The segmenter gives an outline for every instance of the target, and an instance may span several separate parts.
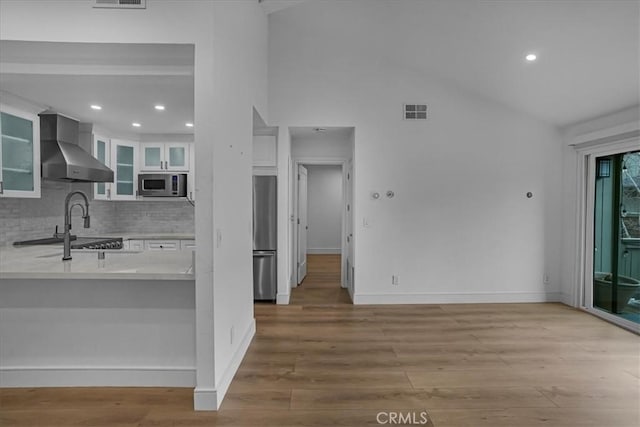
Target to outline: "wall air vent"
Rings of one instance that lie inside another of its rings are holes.
[[[108,8],[131,9],[146,9],[146,0],[94,0],[93,8]]]
[[[403,116],[405,120],[427,120],[427,104],[404,104],[404,112]]]

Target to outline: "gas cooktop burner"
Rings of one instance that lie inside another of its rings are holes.
[[[91,237],[79,237],[71,242],[71,249],[122,249],[123,245],[123,238],[113,238]]]

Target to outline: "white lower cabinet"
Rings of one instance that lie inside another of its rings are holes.
[[[128,246],[126,249],[134,251],[143,251],[144,249],[144,240],[129,240],[125,242],[127,242]]]
[[[161,240],[155,239],[138,240],[132,239],[123,241],[123,249],[134,251],[172,251],[191,250],[195,250],[195,239],[185,239],[181,240],[165,239]]]
[[[181,240],[180,243],[181,250],[195,250],[196,247],[195,240]]]
[[[145,240],[145,250],[154,251],[175,251],[180,250],[180,241],[176,240]]]

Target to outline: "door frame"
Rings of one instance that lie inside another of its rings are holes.
[[[319,166],[341,166],[342,178],[342,193],[341,234],[341,272],[340,287],[346,288],[346,259],[347,255],[346,234],[346,225],[347,217],[346,213],[347,195],[346,193],[347,183],[346,173],[347,174],[348,159],[327,157],[326,158],[314,157],[301,157],[293,159],[293,169],[296,175],[292,177],[294,182],[293,189],[293,210],[294,220],[298,219],[298,184],[297,173],[299,165],[306,166],[304,165]],[[295,254],[296,262],[293,267],[296,271],[296,280],[292,280],[291,287],[293,288],[297,287],[297,267],[298,245],[298,226],[293,227],[294,232],[293,241],[294,246],[293,253]]]
[[[302,223],[300,222],[301,200],[301,187],[300,182],[303,168],[304,172],[306,184],[305,196],[307,204],[306,209],[306,239],[305,246],[308,251],[308,220],[309,216],[308,205],[308,171],[304,164],[298,164],[296,170],[297,179],[295,180],[297,192],[295,197],[296,201],[296,213],[295,217],[297,220],[293,222],[296,235],[296,275],[295,285],[298,286],[303,282],[307,274],[307,257],[307,253],[304,254],[304,275],[301,279],[301,269],[303,266],[301,262],[301,235],[300,231]]]
[[[594,260],[593,249],[594,245],[595,193],[596,159],[598,157],[623,153],[631,151],[637,151],[640,140],[639,136],[635,135],[630,137],[622,135],[617,141],[597,143],[596,141],[588,141],[575,146],[577,158],[577,188],[579,196],[577,200],[576,245],[576,256],[575,279],[571,299],[572,305],[620,326],[635,332],[639,332],[639,325],[623,318],[603,311],[593,307],[593,286]]]

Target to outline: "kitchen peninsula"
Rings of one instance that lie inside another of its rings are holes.
[[[0,382],[0,387],[65,386],[193,386],[195,382],[195,281],[193,265],[195,257],[194,250],[144,250],[154,246],[152,242],[182,242],[194,235],[168,235],[159,236],[141,235],[123,236],[124,250],[71,250],[72,260],[62,261],[62,245],[43,245],[16,247],[7,246],[0,248]],[[142,251],[130,249],[130,242],[147,242]]]
[[[0,280],[13,279],[98,279],[117,280],[121,279],[142,280],[180,280],[193,281],[195,277],[193,272],[194,252],[190,250],[174,250],[168,251],[115,249],[97,250],[80,249],[71,251],[72,259],[68,261],[61,261],[63,253],[60,245],[34,245],[36,246],[7,247],[0,249]],[[178,235],[178,236],[165,235],[160,239],[136,235],[134,239],[124,238],[125,247],[132,241],[145,241],[140,237],[146,237],[147,241],[193,241],[193,236]]]

